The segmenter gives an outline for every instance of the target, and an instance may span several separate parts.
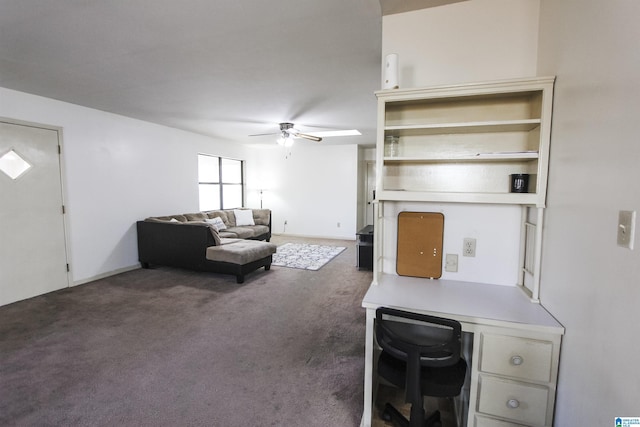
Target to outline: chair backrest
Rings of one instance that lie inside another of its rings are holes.
[[[434,367],[448,366],[456,364],[460,358],[461,340],[461,324],[455,320],[397,310],[385,307],[381,307],[376,310],[376,338],[378,343],[384,350],[397,359],[408,361],[412,354],[420,358],[420,365]]]

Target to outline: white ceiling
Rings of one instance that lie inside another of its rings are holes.
[[[373,92],[380,88],[381,40],[381,3],[386,13],[394,13],[409,3],[416,9],[459,0],[403,0],[399,6],[397,0],[226,0],[0,0],[0,86],[161,124],[239,143],[274,143],[273,137],[247,137],[251,134],[277,132],[279,122],[292,121],[304,130],[344,129],[358,128],[364,136],[327,138],[326,143],[373,144],[375,140],[376,102]]]
[[[387,15],[406,12],[416,10],[439,6],[469,0],[380,0],[382,15]]]

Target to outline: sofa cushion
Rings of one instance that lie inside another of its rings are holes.
[[[247,239],[255,236],[256,235],[254,230],[250,227],[230,227],[227,229],[223,231],[234,233],[238,238],[243,239]]]
[[[229,227],[233,227],[237,226],[235,217],[234,212],[233,210],[227,210],[226,213],[228,221],[228,225]]]
[[[218,246],[212,246],[207,248],[206,253],[207,260],[225,262],[234,264],[243,265],[269,256],[276,252],[277,246],[271,243],[251,240],[240,240],[230,244]]]
[[[150,218],[146,218],[145,221],[150,222],[166,222],[169,220],[163,219],[158,218],[160,217],[148,217]]]
[[[221,244],[221,238],[218,232],[218,229],[213,225],[209,224],[208,227],[212,235],[216,246],[220,246]]]
[[[254,225],[246,228],[251,228],[254,232],[254,237],[269,233],[269,227],[265,225]]]
[[[172,220],[173,219],[179,222],[187,222],[187,218],[183,215],[169,215],[171,216],[166,216],[150,217],[145,219],[145,221],[156,222],[168,222]]]
[[[219,234],[221,238],[234,239],[238,239],[239,237],[237,234],[227,229],[223,230],[221,230],[220,229]]]
[[[204,221],[209,218],[208,217],[207,215],[202,212],[197,212],[199,213],[190,213],[184,214],[188,221]]]
[[[253,213],[254,223],[257,225],[261,225],[268,226],[270,222],[270,210],[268,209],[252,209]]]
[[[247,226],[251,226],[255,225],[252,210],[248,209],[234,209],[235,222],[237,227]]]
[[[221,245],[224,245],[233,243],[241,241],[241,239],[233,238],[221,238]]]

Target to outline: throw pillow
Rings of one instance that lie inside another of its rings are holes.
[[[234,214],[236,218],[236,226],[242,226],[255,225],[252,210],[248,209],[234,209]]]
[[[214,226],[218,231],[223,230],[227,228],[223,220],[219,217],[213,217],[215,218],[206,219],[205,221],[210,224]]]
[[[217,227],[215,225],[211,224],[209,224],[209,228],[216,246],[220,246],[221,244],[221,242]]]
[[[253,209],[254,221],[256,225],[267,225],[268,227],[270,220],[270,210],[268,209]]]

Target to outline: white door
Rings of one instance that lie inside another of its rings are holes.
[[[65,238],[58,130],[30,124],[15,123],[0,119],[0,306],[69,286]]]
[[[373,208],[374,210],[373,202],[375,193],[376,177],[376,170],[374,162],[367,162],[367,176],[366,180],[367,184],[367,194],[366,198],[367,202],[366,207],[366,225],[373,225],[374,221]]]

